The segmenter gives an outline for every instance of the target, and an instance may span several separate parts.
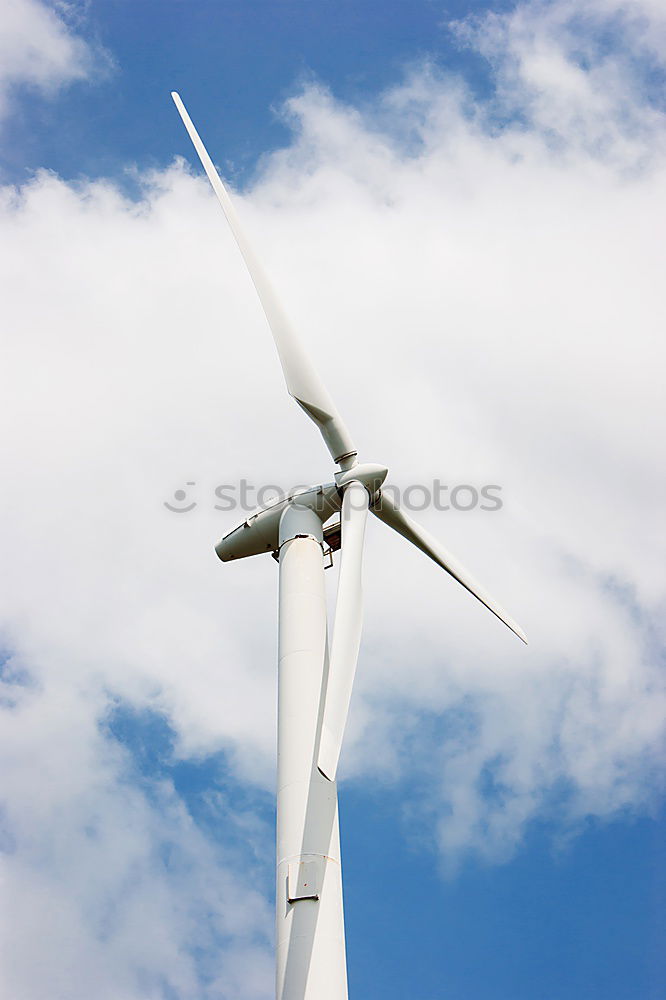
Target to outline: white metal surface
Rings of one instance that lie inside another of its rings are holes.
[[[288,862],[287,900],[289,904],[300,900],[307,899],[318,900],[321,878],[321,866],[317,860],[300,860]]]
[[[274,552],[278,547],[279,524],[283,513],[289,503],[295,501],[301,506],[306,506],[316,511],[322,523],[340,510],[342,487],[353,479],[363,483],[370,495],[375,494],[385,479],[388,471],[385,467],[371,464],[356,465],[351,471],[337,473],[333,482],[307,487],[280,500],[276,500],[255,511],[240,525],[221,539],[216,545],[216,553],[223,562],[267,552]]]
[[[380,502],[370,509],[376,516],[413,544],[444,569],[516,634],[527,645],[527,637],[520,627],[447,549],[423,528],[401,510],[397,506],[386,494],[382,494]]]
[[[337,795],[337,785],[325,779],[315,766],[321,722],[322,694],[327,674],[327,628],[321,522],[314,511],[292,504],[283,513],[280,526],[279,595],[278,742],[276,925],[276,1000],[347,1000],[347,988]],[[318,898],[302,897],[290,903],[288,894],[299,889],[294,867],[307,864],[310,880],[314,870]]]
[[[352,481],[345,488],[342,507],[342,547],[333,633],[318,760],[318,769],[331,781],[335,780],[349,708],[360,645],[362,628],[362,556],[369,497],[367,490],[361,483]]]
[[[350,435],[331,398],[285,314],[264,269],[245,236],[230,198],[201,140],[179,95],[173,91],[172,97],[225,215],[248,269],[260,299],[275,341],[289,392],[318,426],[334,461],[357,453]]]
[[[322,523],[340,510],[341,501],[340,492],[336,483],[327,483],[300,491],[296,494],[270,504],[252,513],[243,523],[221,539],[216,545],[216,553],[223,562],[277,550],[279,542],[279,527],[281,518],[288,505],[294,501],[315,511]]]

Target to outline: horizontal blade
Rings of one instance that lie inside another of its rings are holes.
[[[342,506],[342,547],[335,616],[318,759],[318,767],[321,773],[331,781],[335,779],[348,713],[360,645],[362,626],[362,554],[369,499],[367,491],[361,483],[354,481],[345,488]]]
[[[269,280],[242,229],[230,198],[178,94],[173,92],[172,97],[188,132],[242,254],[260,299],[277,347],[288,391],[317,425],[334,460],[355,454],[356,450],[346,427],[303,347],[284,314]]]
[[[376,516],[413,544],[444,569],[514,632],[527,645],[527,639],[524,632],[518,625],[503,609],[477,582],[474,578],[447,549],[425,530],[403,512],[396,505],[386,494],[382,493],[379,499],[371,509]]]

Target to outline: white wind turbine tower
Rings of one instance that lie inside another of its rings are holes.
[[[264,309],[277,348],[288,391],[317,426],[338,469],[333,481],[300,491],[260,509],[218,543],[215,551],[223,561],[269,552],[279,561],[279,623],[276,906],[276,1000],[347,1000],[347,989],[336,775],[360,644],[362,620],[362,550],[368,510],[434,560],[526,643],[523,631],[445,548],[380,492],[388,471],[382,465],[359,463],[353,441],[333,402],[281,308],[271,284],[245,236],[228,194],[178,94],[171,94],[246,263]],[[324,583],[324,555],[342,546],[334,625],[329,658]],[[342,513],[339,524],[326,525],[336,513]]]

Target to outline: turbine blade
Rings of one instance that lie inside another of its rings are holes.
[[[423,528],[401,511],[387,495],[382,493],[376,503],[371,509],[373,514],[409,541],[445,570],[493,613],[526,644],[528,640],[522,629],[484,589],[450,552]]]
[[[353,481],[345,488],[342,506],[342,546],[335,615],[318,758],[318,767],[321,773],[331,781],[335,780],[342,742],[346,725],[361,639],[362,621],[362,554],[369,499],[367,491],[359,481]]]
[[[332,400],[296,334],[290,325],[279,303],[268,277],[244,234],[230,198],[178,94],[172,91],[172,97],[223,211],[243,257],[261,302],[275,342],[289,392],[317,425],[334,460],[354,455],[356,451],[350,435]]]

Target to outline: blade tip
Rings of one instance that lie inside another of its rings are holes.
[[[525,633],[515,620],[510,617],[503,612],[497,615],[504,624],[526,645],[529,645],[527,637]]]
[[[324,778],[331,782],[335,781],[339,754],[335,752],[330,736],[324,727],[321,734],[319,752],[317,758],[317,768]]]

